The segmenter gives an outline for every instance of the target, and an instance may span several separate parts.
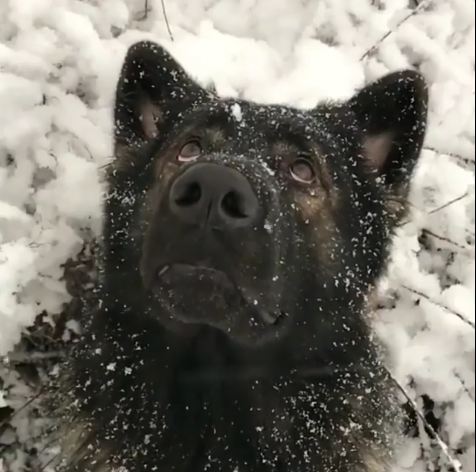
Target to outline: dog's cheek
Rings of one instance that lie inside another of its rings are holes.
[[[334,201],[329,198],[318,197],[314,197],[307,194],[296,192],[294,197],[295,205],[298,221],[298,227],[302,229],[302,238],[307,246],[310,250],[311,256],[316,264],[316,269],[327,273],[334,274],[338,272],[341,264],[338,252],[341,241],[334,217],[333,207],[337,202],[337,196]]]
[[[167,159],[158,161],[155,170],[155,180],[154,187],[155,193],[154,198],[156,198],[156,204],[159,204],[166,196],[167,192],[170,187],[172,180],[177,172],[178,166],[174,163]]]
[[[135,231],[131,238],[137,243],[141,245],[141,272],[143,276],[147,270],[143,265],[154,259],[154,256],[161,248],[160,240],[166,239],[164,235],[167,231],[166,219],[162,219],[166,214],[167,203],[166,200],[168,195],[167,190],[174,175],[176,170],[174,165],[164,165],[154,184],[146,193],[143,204],[137,213],[136,218]]]
[[[168,201],[168,191],[176,172],[176,166],[167,163],[161,170],[159,175],[156,178],[152,187],[147,192],[143,209],[142,218],[147,220],[151,225],[156,223],[156,220],[159,220],[166,216],[169,208]]]

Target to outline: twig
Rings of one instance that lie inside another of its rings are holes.
[[[398,22],[396,26],[388,31],[371,47],[360,57],[360,61],[364,60],[368,56],[377,49],[380,45],[382,43],[392,34],[404,23],[410,18],[415,15],[428,4],[432,1],[428,0],[426,1],[422,1],[418,6],[402,19]]]
[[[60,459],[60,453],[59,453],[57,454],[56,454],[49,460],[44,464],[40,470],[40,472],[45,472],[48,468],[55,460]]]
[[[57,424],[53,424],[53,426],[47,429],[47,431],[42,435],[50,435],[54,436],[49,440],[46,440],[46,442],[41,449],[37,450],[37,454],[40,458],[44,452],[45,453],[55,442],[59,444],[61,437],[61,430],[59,429]],[[69,419],[69,424],[74,424],[79,417],[79,413],[76,414]],[[38,439],[40,437],[34,439]]]
[[[172,34],[168,20],[168,19],[165,6],[165,0],[161,0],[162,9],[164,18],[168,32],[170,38],[173,43],[174,39],[174,38]]]
[[[6,357],[5,363],[12,363],[16,364],[20,363],[25,364],[34,364],[49,360],[63,358],[65,353],[62,351],[51,351],[49,352],[34,352],[26,354],[27,353],[15,353],[11,354]]]
[[[439,207],[428,212],[428,214],[433,214],[467,197],[468,195],[468,191],[466,191],[463,195],[459,196],[444,204]]]
[[[425,212],[429,215],[433,214],[442,210],[465,198],[469,195],[468,191],[467,190],[464,194],[451,200],[440,206],[432,210]],[[412,221],[408,219],[398,223],[397,226],[400,227],[405,225],[411,222]],[[440,239],[444,239],[443,237],[439,236],[434,233],[431,233],[429,230],[423,229],[423,231],[427,231],[430,234]],[[447,241],[449,242],[458,245],[458,243],[456,243],[450,240]],[[419,210],[416,206],[415,208]]]
[[[418,429],[418,434],[420,441],[420,454],[423,461],[425,465],[425,472],[436,472],[434,461],[432,457],[432,439],[431,434],[432,433],[428,434],[424,424],[417,415]]]
[[[434,305],[439,307],[458,317],[462,321],[470,326],[475,330],[475,323],[459,313],[443,304],[432,299],[424,293],[402,284],[401,287],[408,291],[425,299]]]
[[[459,380],[463,389],[470,399],[474,402],[475,402],[475,400],[474,396],[467,386],[465,381],[459,373],[455,370],[454,373],[455,377]]]
[[[476,165],[475,164],[475,160],[473,159],[464,157],[456,153],[448,152],[440,150],[437,149],[431,146],[426,146],[422,149],[433,152],[437,154],[445,155],[465,163],[466,164]]]
[[[439,235],[427,229],[423,229],[422,232],[442,241],[444,241],[457,247],[461,249],[468,249],[468,247],[458,243],[454,241],[449,238]]]
[[[34,401],[40,397],[44,390],[43,386],[38,392],[29,399],[19,408],[15,410],[14,410],[6,416],[2,422],[0,422],[0,426],[2,426],[8,423],[9,422],[17,415],[22,411],[28,407]]]
[[[463,472],[462,466],[460,462],[450,454],[448,445],[443,441],[439,435],[432,426],[426,419],[424,415],[419,411],[418,407],[415,402],[406,391],[405,389],[394,377],[387,368],[387,371],[390,377],[409,403],[416,414],[425,426],[431,433],[436,440],[441,450],[449,463],[453,467],[455,472]]]
[[[144,3],[144,15],[142,19],[142,20],[146,20],[148,16],[149,7],[148,6],[148,0],[145,0]]]
[[[56,425],[55,425],[47,427],[44,431],[40,431],[38,435],[30,437],[29,439],[31,442],[31,440],[35,441],[35,443],[43,437],[52,433],[57,427]],[[12,444],[0,444],[0,456],[8,449],[12,447]],[[51,445],[53,441],[50,441],[48,444],[40,449],[37,449],[36,455],[39,456],[48,448],[46,447]],[[1,472],[3,470],[1,469],[0,469]]]

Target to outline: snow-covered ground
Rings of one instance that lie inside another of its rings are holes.
[[[84,241],[97,234],[100,226],[101,167],[111,159],[111,108],[120,65],[128,45],[146,37],[163,43],[201,84],[214,84],[220,95],[243,97],[267,103],[276,102],[311,108],[318,100],[345,98],[363,84],[397,68],[417,67],[430,81],[430,119],[425,148],[412,190],[412,215],[398,230],[388,277],[382,281],[374,328],[388,347],[390,369],[421,411],[432,407],[427,417],[440,423],[439,433],[451,456],[460,460],[465,472],[475,472],[474,279],[474,165],[474,7],[472,0],[174,0],[4,0],[0,1],[0,355],[8,355],[0,369],[0,471],[38,470],[25,469],[39,422],[29,407],[12,414],[36,391],[19,368],[17,344],[22,333],[41,312],[52,322],[69,299],[62,276],[64,262],[78,253]],[[418,437],[405,439],[395,472],[451,471],[441,447],[429,438],[421,424]],[[169,26],[165,23],[164,4]]]

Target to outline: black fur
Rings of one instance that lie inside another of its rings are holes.
[[[366,317],[366,297],[384,268],[392,229],[402,214],[410,178],[420,151],[426,124],[427,91],[422,77],[411,70],[394,73],[364,89],[346,103],[320,105],[309,111],[220,99],[199,87],[163,49],[153,43],[140,42],[129,49],[118,84],[115,111],[116,159],[109,168],[97,309],[91,317],[86,312],[84,337],[75,349],[64,382],[69,423],[65,423],[63,471],[102,471],[124,466],[127,471],[248,471],[374,472],[387,470],[398,418],[394,392],[371,335]],[[260,205],[252,225],[238,229],[219,226],[209,229],[180,222],[170,209],[170,187],[197,162],[179,164],[176,157],[182,144],[197,139],[203,151],[197,161],[234,169],[250,183]],[[298,159],[314,170],[315,180],[305,185],[289,177]],[[200,272],[182,270],[176,263],[208,267]],[[161,267],[176,267],[158,276]]]

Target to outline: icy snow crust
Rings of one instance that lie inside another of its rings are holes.
[[[323,99],[345,99],[366,82],[397,69],[416,66],[430,82],[430,118],[426,144],[411,194],[412,212],[407,222],[398,229],[388,275],[380,284],[378,307],[374,315],[375,330],[388,347],[388,364],[396,378],[422,409],[421,395],[428,394],[436,404],[434,412],[442,422],[441,435],[466,472],[475,472],[474,356],[474,3],[470,0],[427,1],[383,0],[328,0],[291,2],[287,0],[193,0],[166,0],[167,15],[175,42],[170,39],[159,0],[149,0],[148,17],[144,18],[144,0],[4,0],[0,4],[0,356],[9,353],[40,312],[47,313],[52,322],[69,298],[62,280],[62,264],[80,250],[84,240],[100,233],[101,169],[111,158],[111,111],[118,72],[128,45],[144,37],[162,42],[200,83],[214,86],[220,95],[310,108]],[[431,444],[421,427],[422,439],[407,439],[394,472],[438,470],[426,464],[440,464],[442,472],[449,470],[437,447]],[[19,407],[29,394],[28,387],[22,388],[16,375],[0,365],[0,406]],[[33,428],[26,410],[15,417],[13,428],[0,435],[0,457],[3,444],[31,441]],[[17,453],[0,462],[0,470],[24,470],[26,456],[19,447]],[[392,29],[396,29],[380,44],[379,39]],[[418,3],[417,12],[405,20]],[[241,119],[240,109],[232,112]]]

